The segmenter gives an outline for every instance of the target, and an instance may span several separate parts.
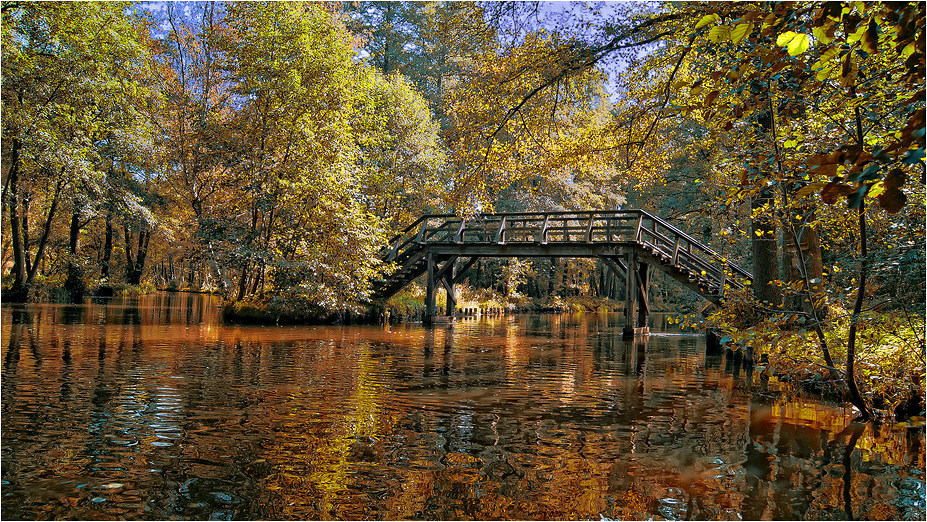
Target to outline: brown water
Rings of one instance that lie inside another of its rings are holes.
[[[751,374],[731,359],[706,355],[703,338],[666,330],[638,343],[621,339],[621,318],[610,314],[518,316],[488,320],[464,319],[451,329],[408,326],[247,327],[221,324],[214,303],[204,296],[174,293],[80,305],[3,306],[2,313],[2,519],[10,519],[744,519],[925,519],[924,429],[849,425],[848,412],[813,399],[782,401],[773,390],[751,393]]]

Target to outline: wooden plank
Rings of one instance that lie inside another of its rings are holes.
[[[479,258],[480,257],[474,256],[469,259],[457,272],[456,276],[454,278],[454,282],[455,284],[460,282],[466,274],[466,273]]]
[[[426,266],[426,297],[425,301],[426,309],[426,320],[430,320],[436,315],[435,290],[435,265],[434,256],[430,251],[426,255],[427,268]]]
[[[417,236],[416,237],[416,241],[414,242],[421,244],[424,242],[425,237],[425,233],[427,229],[427,226],[428,220],[426,219],[422,221],[422,225],[420,230]]]
[[[459,256],[455,255],[450,257],[443,267],[437,270],[434,276],[436,280],[440,280],[445,278],[448,272],[452,270]]]

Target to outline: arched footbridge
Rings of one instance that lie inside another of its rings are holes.
[[[559,257],[598,258],[626,281],[624,334],[645,333],[648,325],[650,268],[656,267],[708,301],[718,304],[731,288],[741,288],[753,281],[751,274],[664,220],[643,210],[618,210],[612,211],[503,213],[481,214],[468,218],[450,214],[423,216],[390,241],[389,245],[382,253],[383,261],[397,264],[397,269],[386,279],[375,282],[373,299],[385,300],[422,275],[426,275],[426,323],[438,320],[434,291],[440,283],[447,291],[446,309],[451,313],[456,309],[455,284],[461,281],[467,270],[481,257]]]

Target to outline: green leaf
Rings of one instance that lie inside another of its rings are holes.
[[[925,152],[924,148],[917,148],[919,149],[908,150],[904,155],[902,159],[902,164],[914,164],[924,159],[925,157]]]
[[[709,14],[702,17],[695,27],[695,31],[701,28],[714,23],[718,21],[721,17],[717,14]]]

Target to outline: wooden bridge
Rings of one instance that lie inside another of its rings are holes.
[[[727,290],[751,284],[753,276],[669,223],[643,210],[481,214],[468,219],[450,214],[423,216],[390,241],[390,246],[382,252],[383,260],[398,265],[390,277],[375,284],[373,299],[386,300],[422,274],[426,274],[426,324],[439,320],[434,293],[439,283],[447,290],[446,310],[452,315],[456,307],[455,284],[461,281],[467,270],[481,257],[566,257],[599,258],[626,281],[625,336],[648,333],[650,267],[656,267],[707,300],[717,304],[723,299]]]

